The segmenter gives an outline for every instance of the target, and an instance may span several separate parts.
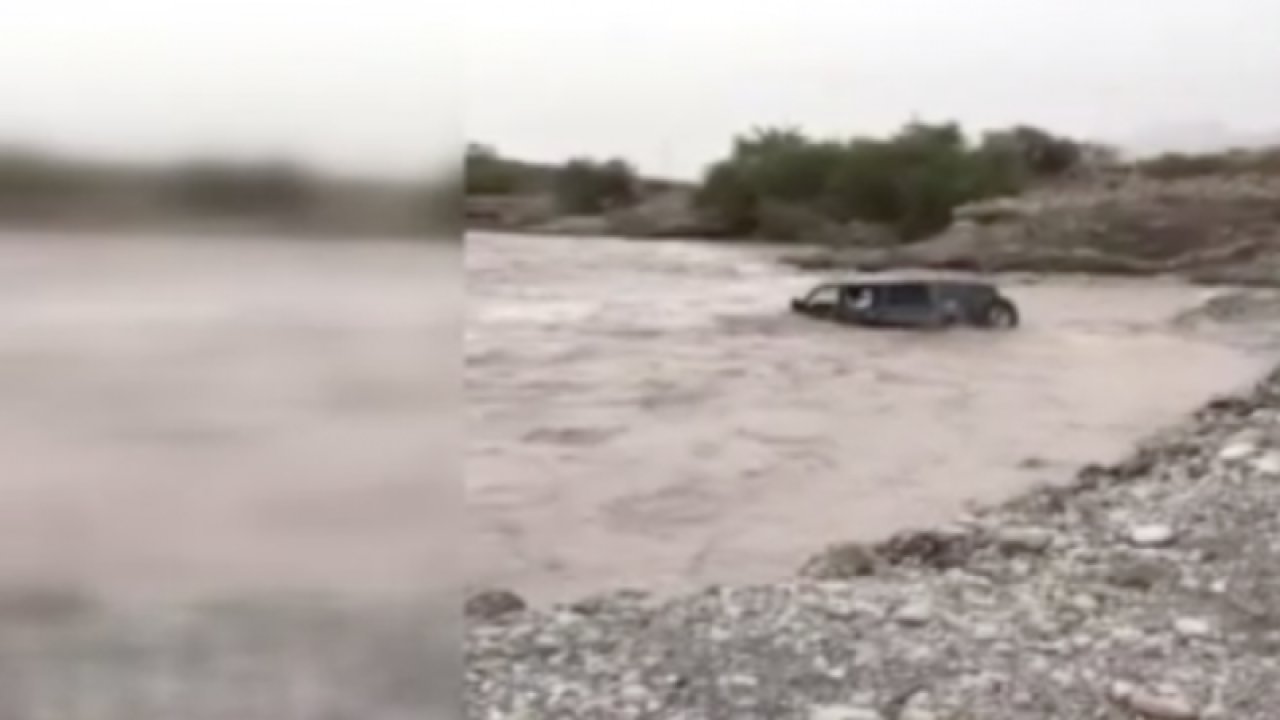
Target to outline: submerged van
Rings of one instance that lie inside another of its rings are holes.
[[[826,283],[814,287],[805,297],[792,299],[792,311],[816,318],[855,325],[909,328],[937,328],[961,325],[993,329],[1011,329],[1018,326],[1021,319],[1016,305],[990,284],[975,281],[955,280],[878,280],[867,282]]]

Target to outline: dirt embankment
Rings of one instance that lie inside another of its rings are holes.
[[[806,268],[875,271],[899,268],[918,268],[1138,275],[1176,275],[1196,281],[1240,285],[1274,285],[1280,282],[1280,178],[1257,175],[1220,176],[1164,180],[1137,177],[1116,177],[1042,189],[1023,196],[979,203],[957,209],[955,223],[946,231],[925,242],[890,248],[832,249],[797,254],[788,261]]]
[[[649,193],[637,203],[597,215],[567,215],[559,210],[553,197],[545,193],[485,196],[467,196],[464,201],[464,214],[467,228],[522,234],[573,236],[599,236],[637,238],[722,238],[726,233],[717,222],[696,210],[693,201],[693,188],[677,186]]]

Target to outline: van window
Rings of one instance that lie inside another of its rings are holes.
[[[807,298],[807,302],[811,304],[826,305],[832,305],[836,304],[840,296],[840,288],[836,286],[821,286],[813,290]]]
[[[875,288],[865,286],[848,288],[846,294],[845,303],[856,310],[867,310],[871,308],[876,304],[875,299]]]
[[[930,302],[930,294],[927,286],[919,284],[895,285],[885,287],[883,297],[886,304],[896,306],[927,306]]]

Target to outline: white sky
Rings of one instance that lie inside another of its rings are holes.
[[[850,134],[891,130],[915,114],[926,120],[955,119],[972,128],[1025,121],[1114,141],[1146,140],[1280,128],[1280,3],[1275,0],[645,0],[473,0],[469,5],[466,134],[511,154],[554,160],[576,153],[625,155],[653,173],[690,176],[727,150],[732,134],[759,124],[795,124],[816,133]]]
[[[460,134],[457,85],[460,44],[450,29],[446,3],[423,0],[0,0],[0,141],[28,142],[104,155],[161,159],[203,152],[238,155],[283,154],[351,172],[385,175],[416,174],[456,149]]]
[[[508,153],[555,161],[573,154],[624,155],[649,172],[691,176],[726,150],[733,134],[758,124],[795,124],[816,133],[886,132],[915,114],[926,120],[954,118],[973,128],[1025,121],[1110,140],[1280,130],[1280,2],[1273,0],[526,0],[0,0],[0,141],[26,141],[116,156],[165,158],[194,153],[287,153],[319,164],[365,173],[418,173],[427,162],[455,158],[464,118],[467,137],[493,143]]]

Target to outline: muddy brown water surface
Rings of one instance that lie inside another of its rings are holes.
[[[472,234],[467,247],[466,386],[469,406],[467,488],[471,534],[468,558],[475,581],[506,586],[548,602],[626,586],[666,592],[717,583],[765,581],[792,575],[803,559],[829,542],[882,537],[894,531],[945,522],[970,504],[999,501],[1037,483],[1065,480],[1082,464],[1117,458],[1142,437],[1185,414],[1212,395],[1244,387],[1269,368],[1277,353],[1253,331],[1201,332],[1175,326],[1173,318],[1220,292],[1162,281],[1010,278],[1000,280],[1023,310],[1024,326],[1010,334],[967,330],[930,333],[864,330],[825,324],[787,313],[787,301],[820,278],[776,263],[778,250],[769,248]]]
[[[448,528],[461,502],[457,426],[460,263],[458,250],[417,240],[291,241],[265,238],[65,237],[0,234],[0,526],[0,584],[76,589],[131,598],[311,591],[348,595],[417,593],[442,580],[455,550]]]

